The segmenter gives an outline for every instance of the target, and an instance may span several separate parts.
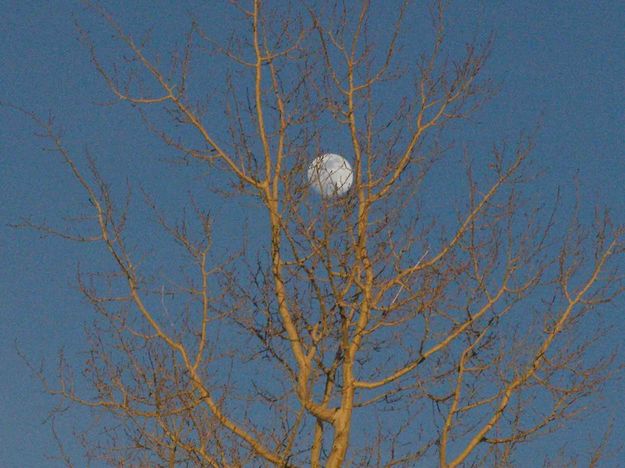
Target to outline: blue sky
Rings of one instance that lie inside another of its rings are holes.
[[[578,174],[582,183],[581,195],[589,204],[604,203],[613,208],[615,221],[624,221],[625,193],[625,9],[622,1],[465,0],[452,3],[448,20],[452,38],[467,38],[476,28],[495,31],[496,41],[485,73],[502,84],[500,93],[475,119],[475,126],[459,138],[481,145],[515,136],[542,121],[533,158],[546,173],[541,182],[547,194],[559,185],[567,198],[573,196],[573,178]],[[6,226],[27,216],[54,221],[85,206],[82,195],[57,159],[41,150],[47,143],[33,136],[35,129],[27,118],[11,110],[0,108],[0,345],[0,465],[4,467],[55,466],[57,462],[43,458],[55,450],[49,428],[42,422],[53,403],[17,355],[15,345],[35,360],[53,357],[59,347],[79,351],[83,326],[89,319],[89,311],[74,287],[77,258],[92,265],[107,266],[91,246],[78,246]],[[125,173],[140,180],[146,187],[157,189],[158,198],[172,206],[186,202],[179,184],[191,175],[190,169],[149,164],[150,158],[165,159],[168,153],[146,133],[135,112],[123,105],[107,106],[97,105],[111,98],[78,39],[74,18],[90,28],[106,56],[110,35],[78,2],[63,0],[47,2],[1,0],[0,101],[8,101],[41,114],[53,113],[71,148],[79,153],[86,145],[95,148],[103,174]],[[132,2],[105,2],[125,26],[138,25],[140,31],[154,25],[154,42],[164,44],[187,29],[186,11],[193,11],[201,17],[215,16],[217,27],[228,28],[220,2],[139,1]],[[235,208],[215,207],[214,214],[224,232],[233,232],[246,218],[246,205]],[[621,308],[615,307],[612,320],[621,328],[625,322]]]

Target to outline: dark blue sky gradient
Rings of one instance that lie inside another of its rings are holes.
[[[500,94],[473,118],[474,125],[456,136],[458,143],[484,148],[507,137],[512,143],[521,131],[542,123],[533,157],[537,167],[545,172],[536,191],[552,198],[558,185],[563,189],[565,207],[572,204],[574,176],[580,175],[582,199],[590,206],[600,202],[612,208],[616,222],[625,221],[625,4],[619,0],[522,0],[468,0],[452,2],[448,19],[449,40],[461,47],[477,29],[481,34],[494,30],[496,39],[485,74],[501,84]],[[61,346],[74,353],[82,349],[83,325],[91,320],[90,311],[74,286],[77,260],[95,270],[110,266],[95,246],[74,244],[7,227],[27,216],[53,223],[88,207],[83,193],[57,158],[41,150],[48,144],[33,136],[35,129],[26,116],[0,107],[0,388],[0,467],[61,466],[44,457],[55,452],[53,437],[44,420],[53,403],[16,353],[16,345],[36,362],[48,358],[48,375],[54,376],[54,355]],[[186,204],[189,191],[210,195],[196,169],[169,165],[164,160],[172,153],[147,133],[136,113],[126,105],[100,106],[112,97],[91,63],[86,49],[78,40],[74,19],[90,30],[105,59],[120,52],[119,45],[112,46],[111,32],[78,2],[63,0],[51,2],[0,0],[0,101],[10,102],[46,116],[51,111],[64,132],[67,145],[78,156],[87,146],[95,153],[102,173],[111,178],[114,187],[123,188],[125,177],[150,191],[171,211]],[[226,31],[232,27],[219,1],[140,0],[103,2],[130,32],[143,31],[154,25],[153,42],[165,54],[188,28],[188,11],[193,12],[206,23]],[[251,202],[237,200],[231,205],[210,207],[216,221],[216,249],[226,246],[255,208]],[[622,383],[607,395],[615,400],[614,410],[625,414]],[[608,318],[617,329],[625,324],[621,301]],[[586,443],[586,431],[567,431],[572,444]],[[153,233],[143,232],[134,239],[139,244]],[[621,421],[615,438],[625,439]],[[207,83],[220,81],[220,76],[206,76]],[[159,233],[150,241],[157,246]],[[428,22],[415,19],[415,25]]]

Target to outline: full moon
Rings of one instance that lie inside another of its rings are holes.
[[[329,197],[335,195],[339,196],[345,194],[350,188],[353,182],[353,173],[352,168],[348,161],[340,155],[331,153],[326,153],[314,159],[309,166],[307,175],[309,182],[314,190],[324,197]]]

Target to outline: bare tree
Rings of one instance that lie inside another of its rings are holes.
[[[96,68],[115,98],[137,108],[149,131],[163,140],[185,162],[209,169],[219,203],[234,203],[231,197],[245,197],[263,218],[252,241],[228,253],[211,251],[214,223],[202,205],[191,199],[189,215],[172,221],[149,193],[143,197],[159,224],[185,254],[171,253],[170,263],[180,265],[180,272],[164,281],[128,240],[130,196],[119,201],[91,158],[75,158],[66,148],[52,122],[36,119],[91,203],[91,214],[79,218],[80,228],[58,229],[26,220],[22,225],[77,241],[95,243],[113,261],[110,272],[78,271],[79,288],[99,315],[87,337],[89,356],[79,377],[74,377],[72,360],[60,359],[59,382],[48,386],[66,401],[93,408],[105,435],[85,433],[90,457],[118,465],[285,466],[413,466],[419,461],[437,460],[441,466],[510,464],[519,446],[557,431],[584,414],[595,393],[611,375],[615,354],[593,352],[606,330],[595,319],[601,307],[622,292],[623,284],[616,259],[623,253],[622,231],[599,209],[592,226],[584,226],[575,212],[566,229],[557,215],[558,199],[546,203],[531,196],[532,174],[524,165],[533,148],[533,135],[522,135],[516,145],[494,147],[488,161],[464,148],[462,197],[441,193],[440,208],[430,206],[424,187],[432,187],[432,171],[447,163],[454,128],[493,95],[491,83],[480,76],[490,49],[490,39],[468,45],[461,56],[447,47],[442,0],[425,11],[409,2],[391,2],[396,10],[396,26],[385,35],[376,27],[371,2],[330,2],[314,6],[253,1],[230,3],[241,24],[226,41],[217,42],[199,20],[193,20],[184,47],[167,59],[150,50],[148,42],[134,38],[99,4],[89,4],[126,48],[124,61],[106,63],[86,30],[79,29]],[[311,192],[305,176],[310,161],[324,152],[335,138],[353,164],[354,185],[346,195],[319,197]],[[402,47],[415,37],[411,21],[415,14],[429,14],[433,26],[426,52],[416,58]],[[217,77],[207,98],[197,77],[209,71]],[[81,395],[75,381],[88,382],[91,393]],[[211,69],[199,66],[208,58]]]

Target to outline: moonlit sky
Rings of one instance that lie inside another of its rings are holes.
[[[540,183],[552,195],[559,184],[569,205],[575,175],[580,176],[582,198],[590,204],[600,202],[611,206],[615,221],[625,223],[625,4],[620,0],[463,0],[451,5],[448,29],[467,38],[475,29],[496,31],[495,48],[484,72],[502,84],[500,93],[475,119],[474,129],[456,138],[488,145],[542,123],[533,157],[545,174]],[[16,346],[35,361],[54,356],[60,347],[77,351],[83,338],[83,325],[91,319],[90,311],[74,287],[77,257],[97,267],[101,257],[93,247],[76,245],[6,226],[27,216],[52,222],[84,206],[84,197],[57,159],[42,151],[45,143],[33,136],[35,128],[24,116],[0,107],[0,333],[0,466],[7,468],[33,466],[61,466],[60,462],[44,458],[55,453],[54,441],[44,419],[54,403],[17,355]],[[124,105],[97,105],[112,98],[90,63],[87,51],[78,41],[74,20],[93,28],[94,39],[106,56],[111,36],[78,1],[56,0],[52,2],[0,0],[0,101],[8,101],[44,115],[52,111],[68,143],[78,156],[86,145],[96,150],[101,171],[121,184],[120,173],[138,176],[148,189],[156,189],[160,200],[173,206],[187,202],[181,184],[190,177],[189,169],[152,163],[166,159],[170,154],[144,130],[136,113]],[[137,25],[141,32],[154,25],[152,36],[156,43],[184,33],[188,25],[186,13],[192,10],[199,18],[215,18],[214,31],[229,28],[220,1],[137,0],[103,2],[126,25]],[[234,232],[246,219],[246,205],[214,210],[221,231]],[[622,381],[606,394],[614,412],[625,414]],[[593,419],[584,427],[566,432],[571,445],[585,444]],[[624,330],[623,299],[610,310],[609,320],[617,329]],[[625,441],[625,427],[619,419],[614,437]],[[623,332],[610,335],[622,340]],[[330,148],[342,155],[342,148]]]

